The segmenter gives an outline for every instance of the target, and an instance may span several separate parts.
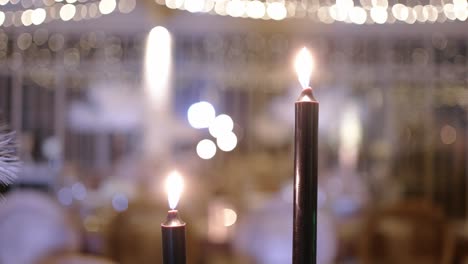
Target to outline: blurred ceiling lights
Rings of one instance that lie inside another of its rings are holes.
[[[287,0],[267,0],[263,1],[255,0],[153,0],[158,4],[167,6],[168,8],[186,10],[194,13],[199,12],[227,16],[268,20],[282,20],[286,18],[308,18],[314,21],[329,24],[336,22],[359,24],[392,24],[397,22],[410,24],[419,23],[442,23],[448,21],[465,21],[468,17],[468,0],[427,0],[427,4],[423,4],[419,1],[405,1],[401,3],[387,0],[334,0],[330,1],[308,0],[297,1]]]
[[[40,25],[44,23],[48,23],[55,20],[68,21],[77,21],[98,18],[118,11],[122,13],[129,13],[135,9],[137,0],[0,0],[0,26],[6,27],[13,26],[25,26]]]

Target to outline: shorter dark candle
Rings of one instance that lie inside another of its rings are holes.
[[[177,210],[169,210],[168,213],[167,218],[165,222],[161,224],[162,235],[163,253],[163,264],[186,264],[185,230],[186,224],[179,218]]]

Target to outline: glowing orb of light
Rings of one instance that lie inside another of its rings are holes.
[[[214,120],[210,125],[209,128],[209,132],[212,136],[216,138],[222,135],[232,131],[234,126],[234,123],[231,117],[225,114],[220,114],[222,115],[217,116]]]
[[[217,144],[219,148],[223,151],[228,152],[232,151],[237,145],[238,140],[236,135],[232,132],[228,132],[218,136],[217,140]]]
[[[201,101],[190,106],[187,112],[188,120],[191,126],[194,128],[198,129],[205,128],[209,127],[215,118],[215,110],[212,104],[208,103],[210,102]]]
[[[197,144],[196,151],[199,157],[206,160],[210,159],[214,157],[216,153],[216,146],[214,142],[210,140],[206,139],[205,139],[203,140],[202,140]]]
[[[224,216],[224,226],[227,227],[231,226],[235,224],[237,220],[237,213],[233,210],[228,208],[224,208],[223,212]]]

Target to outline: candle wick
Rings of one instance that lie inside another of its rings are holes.
[[[296,100],[299,102],[317,102],[317,101],[313,93],[313,92],[312,88],[308,87],[308,88],[303,89],[298,99]]]

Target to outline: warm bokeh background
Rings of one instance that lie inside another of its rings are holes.
[[[185,188],[179,206],[180,215],[188,224],[188,264],[286,264],[291,262],[294,101],[301,90],[293,68],[293,58],[300,48],[307,46],[314,55],[315,65],[311,83],[320,102],[318,251],[320,264],[432,264],[468,264],[468,155],[468,92],[467,88],[468,38],[465,21],[468,16],[467,0],[429,1],[278,1],[204,0],[169,1],[103,0],[0,0],[0,100],[0,119],[15,135],[20,161],[17,179],[1,188],[4,198],[0,204],[0,264],[66,263],[110,263],[133,264],[162,263],[160,223],[164,221],[168,207],[162,181],[173,169],[178,170],[185,179]],[[174,8],[199,11],[200,3],[210,14],[192,13]]]

